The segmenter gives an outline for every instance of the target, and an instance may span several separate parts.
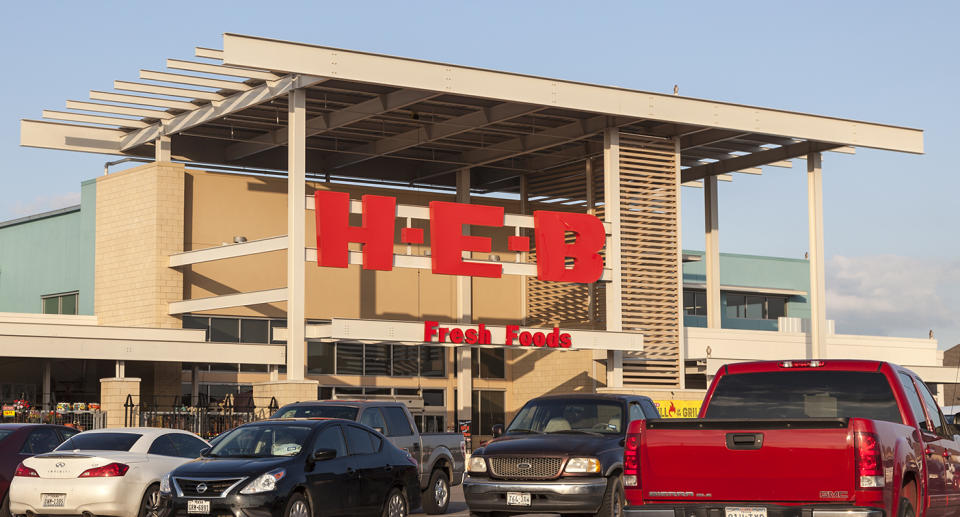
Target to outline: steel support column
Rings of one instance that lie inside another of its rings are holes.
[[[809,251],[808,255],[810,272],[810,295],[811,317],[810,324],[811,358],[822,358],[826,356],[826,332],[825,289],[823,237],[823,219],[821,153],[808,153],[807,160],[808,212],[809,228]]]
[[[455,360],[457,371],[457,411],[458,419],[465,420],[472,420],[472,368],[471,347],[467,345],[455,348]],[[456,282],[457,318],[460,323],[472,323],[472,277],[466,276],[457,276]],[[470,168],[465,168],[457,172],[457,191],[456,202],[461,203],[470,203]],[[465,235],[471,233],[468,226],[463,230]],[[478,434],[483,431],[478,429]]]
[[[43,361],[42,366],[42,409],[49,412],[52,408],[51,385],[51,376],[52,364],[51,360],[48,359]]]
[[[719,269],[719,252],[718,197],[718,177],[714,175],[704,179],[704,210],[705,232],[705,261],[707,328],[721,329],[721,303]]]
[[[155,139],[155,162],[167,162],[171,161],[171,136],[161,136]]]
[[[611,235],[606,252],[607,267],[611,269],[612,279],[606,286],[605,314],[607,331],[622,332],[622,282],[620,234],[620,204],[619,133],[617,128],[606,128],[604,132],[604,150],[603,154],[604,164],[604,219],[611,224]],[[607,351],[607,387],[618,388],[623,386],[623,351]]]
[[[287,321],[288,335],[286,349],[287,380],[303,380],[305,363],[305,206],[306,114],[305,102],[307,93],[302,89],[294,89],[288,95],[288,209],[287,292]]]

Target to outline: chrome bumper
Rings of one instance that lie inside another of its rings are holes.
[[[509,511],[529,513],[593,513],[600,507],[606,490],[607,478],[573,478],[543,481],[518,481],[492,480],[488,478],[467,477],[463,483],[463,491],[466,503],[472,511]],[[531,494],[531,506],[510,506],[506,504],[506,492],[521,492]]]

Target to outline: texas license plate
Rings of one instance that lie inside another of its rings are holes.
[[[513,492],[507,492],[507,505],[524,506],[531,506],[531,494],[527,493]]]
[[[41,494],[42,502],[42,507],[53,508],[61,508],[65,506],[65,500],[66,494],[55,494],[45,493]]]
[[[210,514],[210,501],[206,500],[187,500],[187,514]]]
[[[767,517],[767,507],[725,507],[725,517]]]

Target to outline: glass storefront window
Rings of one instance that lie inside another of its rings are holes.
[[[269,330],[269,321],[257,319],[240,319],[240,340],[244,343],[261,343],[265,344],[269,342],[268,338]]]
[[[213,317],[210,323],[210,342],[240,343],[239,324],[238,318],[219,318]]]
[[[308,342],[307,347],[308,351],[307,366],[308,373],[313,374],[333,374],[335,371],[335,344],[322,342]]]
[[[336,343],[336,373],[340,375],[363,375],[363,344],[355,343]]]
[[[446,348],[433,346],[420,346],[420,375],[426,377],[443,377],[445,374],[445,356]]]
[[[386,376],[390,375],[390,345],[386,344],[364,344],[364,374],[371,376]]]
[[[414,377],[419,375],[418,358],[419,354],[418,348],[414,346],[400,345],[392,345],[392,375],[402,377]]]
[[[501,379],[505,378],[505,356],[504,349],[500,348],[471,348],[472,378],[493,379]]]

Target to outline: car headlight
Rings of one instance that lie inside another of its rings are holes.
[[[160,493],[171,493],[171,478],[169,473],[164,475],[161,479],[159,489]]]
[[[565,468],[565,473],[601,473],[601,463],[595,458],[574,457],[569,459]]]
[[[472,473],[483,473],[487,472],[487,465],[485,459],[481,456],[471,456],[468,465],[468,471]]]
[[[272,491],[276,489],[277,482],[285,476],[285,470],[281,468],[267,472],[255,479],[239,492],[241,494],[255,494]]]

